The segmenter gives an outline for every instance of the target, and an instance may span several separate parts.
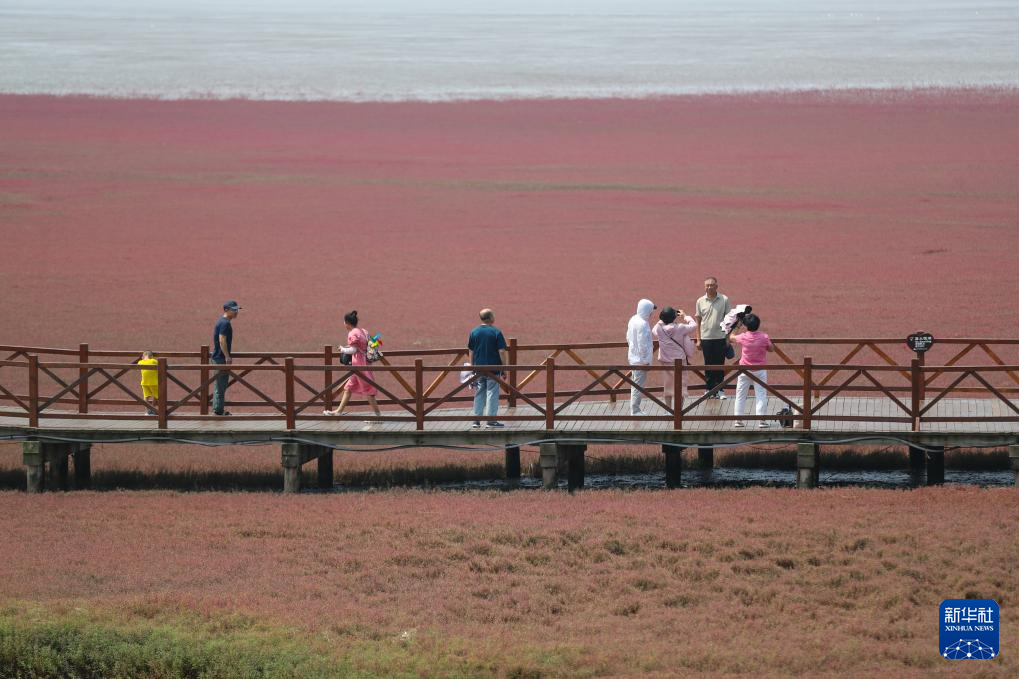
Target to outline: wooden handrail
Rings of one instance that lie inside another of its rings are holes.
[[[288,430],[296,429],[295,395],[294,382],[294,357],[285,357],[285,392],[286,404],[285,408],[286,426]]]
[[[673,371],[673,426],[675,430],[682,430],[683,406],[683,395],[684,365],[682,359],[674,359],[672,367]]]
[[[803,366],[802,411],[803,417],[802,424],[802,428],[806,430],[810,429],[812,425],[812,414],[814,409],[812,404],[813,384],[813,366],[811,357],[805,357]]]
[[[198,392],[198,396],[200,404],[200,411],[202,415],[208,415],[210,406],[210,393],[209,388],[212,372],[210,368],[206,367],[200,371],[200,386]],[[202,345],[200,352],[200,361],[203,366],[208,366],[211,362],[211,354],[209,345]]]
[[[157,409],[158,425],[160,429],[166,429],[168,420],[168,369],[167,360],[164,356],[157,359],[157,389],[158,393],[157,402]]]
[[[323,388],[325,393],[324,396],[324,409],[333,409],[333,391],[332,387],[333,379],[333,372],[328,366],[324,372]],[[334,356],[333,345],[324,345],[323,352],[324,365],[331,366],[334,361]]]
[[[914,358],[911,362],[911,405],[910,414],[912,421],[912,431],[919,431],[920,425],[921,392],[922,374],[919,359]]]
[[[866,338],[772,337],[774,344],[838,345],[868,343],[905,346],[904,338]],[[559,348],[588,349],[611,348],[626,348],[626,341],[607,341],[603,342],[583,342],[518,344],[518,351],[551,351]],[[949,344],[985,344],[1019,346],[1019,338],[937,338],[934,346]],[[48,354],[78,355],[79,349],[9,345],[0,345],[0,352],[13,351],[22,351],[27,353]],[[280,358],[291,356],[296,359],[321,356],[320,352],[312,351],[298,352],[293,351],[233,352],[237,358],[270,355]],[[419,356],[449,354],[459,351],[463,351],[463,347],[449,348],[403,350],[386,349],[386,355],[399,356]],[[114,356],[135,357],[140,356],[141,350],[102,350],[92,349],[91,354],[97,356]],[[154,351],[158,355],[164,355],[169,358],[178,357],[197,357],[199,352],[191,351]]]
[[[554,430],[555,404],[554,398],[555,390],[555,361],[554,357],[549,357],[546,361],[546,392],[545,415],[545,424],[546,430]]]
[[[32,354],[28,356],[29,412],[29,427],[38,427],[39,423],[39,361],[36,355]]]
[[[78,392],[78,413],[88,413],[88,403],[87,394],[89,390],[88,382],[89,370],[85,364],[89,363],[90,352],[88,343],[83,343],[79,345],[79,363],[83,364],[79,369]]]
[[[820,345],[833,346],[898,346],[905,352],[911,353],[902,338],[771,338],[778,351],[785,353],[783,348],[792,345],[816,346]],[[604,349],[625,349],[626,343],[621,341],[520,344],[514,337],[509,341],[516,346],[517,353],[532,352],[577,352]],[[934,348],[944,345],[970,347],[965,352],[977,348],[985,349],[991,346],[1019,346],[1019,339],[1003,338],[937,338]],[[289,355],[297,360],[324,358],[325,351],[238,351],[233,354],[236,359],[263,358],[273,358],[281,361]],[[0,345],[0,353],[11,352],[21,355],[33,353],[41,357],[45,355],[81,357],[81,347],[74,349],[9,345]],[[455,356],[464,352],[463,347],[451,348],[423,349],[387,349],[386,356],[390,358],[404,357]],[[142,353],[138,350],[113,350],[89,349],[89,355],[96,358],[135,358]],[[161,350],[155,352],[158,357],[202,359],[202,351]],[[789,359],[787,353],[782,360]]]
[[[893,402],[904,416],[865,416],[873,421],[910,421],[915,432],[927,421],[1019,421],[1019,410],[1009,396],[1019,393],[1007,380],[1015,380],[1019,365],[1009,365],[993,351],[987,351],[993,365],[957,365],[961,356],[986,349],[987,340],[954,355],[948,365],[927,365],[919,356],[899,365],[884,351],[874,353],[887,363],[817,363],[809,356],[800,363],[783,363],[754,366],[754,370],[768,370],[781,377],[759,386],[791,408],[806,430],[819,420],[833,421],[853,417],[820,412],[837,395],[847,393],[878,393]],[[711,369],[726,373],[725,384],[731,385],[741,372],[756,382],[745,365],[654,364],[641,368],[651,373],[672,372],[678,388],[671,407],[659,400],[662,386],[636,386],[629,376],[632,366],[616,363],[587,363],[574,347],[560,345],[539,365],[518,362],[526,347],[516,344],[515,357],[497,380],[513,409],[523,403],[533,408],[536,415],[507,415],[515,419],[544,420],[546,427],[553,429],[557,420],[667,420],[678,430],[686,421],[731,420],[735,417],[694,413],[703,396],[685,404],[680,397],[683,378]],[[394,420],[412,420],[419,431],[430,421],[474,419],[472,415],[452,415],[439,409],[443,404],[469,400],[462,385],[445,394],[435,394],[444,380],[463,369],[457,362],[466,351],[457,348],[449,365],[427,365],[420,355],[409,365],[337,366],[331,346],[325,344],[321,353],[307,353],[310,363],[297,363],[297,355],[279,358],[252,352],[258,363],[236,361],[228,369],[238,388],[248,389],[247,400],[232,399],[230,403],[274,410],[275,414],[251,414],[257,419],[285,418],[288,429],[294,429],[298,419],[320,417],[314,409],[331,404],[335,373],[360,375],[376,384],[381,393],[380,403],[399,405],[403,410]],[[108,407],[145,405],[132,378],[145,368],[135,363],[96,362],[102,354],[82,344],[77,351],[77,360],[64,360],[68,353],[57,354],[61,360],[42,361],[36,353],[24,353],[24,360],[0,360],[0,369],[13,369],[17,384],[0,380],[0,401],[20,406],[22,411],[2,413],[27,418],[33,427],[48,417],[130,419],[144,416],[108,411]],[[166,429],[170,420],[195,418],[208,413],[207,393],[211,379],[224,366],[211,363],[172,362],[168,356],[156,360],[160,396],[157,403],[158,427]],[[580,415],[568,407],[582,399],[623,394],[627,386],[638,389],[667,414],[646,417],[622,415]],[[975,394],[1004,402],[1007,414],[973,418],[940,416],[934,406],[953,393]],[[854,356],[879,341],[868,340],[850,352]],[[392,381],[406,386],[407,395],[392,391]],[[280,384],[274,374],[282,373],[284,398],[279,399]],[[54,410],[54,405],[71,405],[74,411]],[[319,373],[320,378],[302,379],[301,373]],[[564,353],[573,362],[559,363],[556,358]],[[435,373],[430,385],[426,387],[426,373]],[[515,375],[527,372],[527,377],[517,383]],[[201,378],[197,387],[192,376],[197,372]],[[544,372],[544,386],[536,377]],[[198,414],[186,410],[197,405]],[[814,340],[818,345],[832,340]],[[112,398],[105,390],[117,392]],[[1006,344],[1019,345],[1019,339]]]
[[[420,431],[424,429],[424,419],[425,415],[424,408],[424,404],[425,400],[423,386],[423,360],[419,358],[415,360],[415,388],[414,392],[415,396],[415,409],[416,429]]]
[[[519,387],[517,380],[517,369],[510,369],[508,372],[509,383],[513,388],[508,395],[508,404],[510,408],[515,408],[517,404],[516,391]],[[516,365],[518,361],[518,343],[516,337],[508,339],[507,356],[510,365]]]

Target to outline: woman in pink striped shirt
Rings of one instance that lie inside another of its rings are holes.
[[[671,307],[665,307],[660,313],[660,320],[652,329],[652,333],[659,343],[658,361],[660,365],[673,366],[675,360],[689,362],[689,353],[693,349],[688,347],[694,343],[690,338],[697,326],[696,321],[681,310],[677,311]],[[674,375],[673,371],[664,371],[664,402],[671,407],[675,392]],[[687,398],[686,385],[681,383],[680,390],[683,399]],[[682,322],[677,322],[678,318],[682,318]]]
[[[755,366],[767,364],[767,353],[775,350],[769,336],[765,333],[759,331],[761,321],[757,315],[748,312],[742,320],[747,332],[732,335],[730,341],[742,347],[739,366]],[[753,383],[757,417],[767,414],[768,391],[760,384],[753,380],[744,372],[738,375],[734,412],[737,417],[741,417],[750,386]],[[755,370],[751,373],[763,384],[767,384],[767,370]],[[770,423],[766,420],[759,420],[759,428],[766,428]],[[746,426],[742,420],[737,420],[734,426],[740,428]]]

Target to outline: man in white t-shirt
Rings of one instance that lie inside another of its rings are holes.
[[[718,292],[718,283],[716,277],[707,277],[704,283],[705,295],[697,300],[695,310],[695,319],[698,324],[695,339],[696,345],[703,353],[705,365],[722,365],[725,361],[725,352],[728,341],[727,336],[721,326],[722,321],[731,308],[728,297]],[[724,371],[707,370],[705,391],[709,391],[721,384],[724,378]],[[721,390],[713,397],[726,400],[725,392]]]

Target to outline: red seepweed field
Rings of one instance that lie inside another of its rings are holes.
[[[620,340],[638,297],[690,309],[707,274],[737,303],[752,302],[772,336],[899,337],[923,328],[937,336],[1014,337],[1019,275],[1013,260],[1019,244],[1019,93],[982,90],[773,94],[640,100],[375,104],[120,100],[0,96],[0,344],[191,351],[207,343],[221,302],[235,297],[245,308],[235,325],[237,349],[308,350],[343,342],[341,314],[353,308],[390,349],[462,346],[481,306],[492,306],[505,333],[525,343]],[[1016,675],[1015,494],[1010,489],[946,488],[904,492],[862,490],[527,493],[382,492],[289,498],[273,494],[79,493],[36,497],[0,492],[0,649],[14,649],[45,627],[176,637],[185,649],[193,636],[329,659],[326,669],[297,664],[296,674],[523,676],[753,674],[929,676],[961,671],[937,655],[937,606],[946,597],[990,597],[1002,606],[1002,654],[977,669],[991,677]],[[93,466],[148,470],[201,467],[201,453],[169,447],[112,450],[108,445],[93,456]],[[231,450],[210,465],[275,467],[278,451]],[[411,464],[441,463],[441,452],[393,454]],[[2,467],[17,469],[21,450],[4,444]]]
[[[1017,670],[1015,532],[1019,527],[1019,504],[1014,489],[941,488],[912,491],[842,490],[807,492],[772,489],[734,491],[463,494],[410,491],[337,495],[110,493],[31,496],[6,493],[0,518],[0,594],[20,616],[57,615],[161,623],[182,618],[197,626],[232,625],[243,632],[257,623],[290,629],[324,653],[344,655],[367,673],[458,674],[465,676],[683,676],[696,674],[786,676],[955,676],[961,670],[987,676],[1014,676]],[[938,604],[951,597],[994,598],[1001,607],[1001,655],[972,669],[938,656]],[[374,660],[358,655],[358,643],[381,649]]]
[[[1019,170],[1019,94],[1008,91],[922,91],[695,97],[655,100],[370,104],[183,101],[175,102],[0,96],[0,235],[3,241],[0,314],[8,344],[197,350],[207,340],[220,303],[234,297],[246,308],[236,327],[240,347],[309,350],[342,340],[341,313],[354,307],[390,348],[461,346],[482,305],[496,308],[500,326],[523,343],[620,340],[637,298],[691,308],[709,273],[735,301],[755,304],[769,333],[779,336],[902,336],[921,327],[939,336],[1009,335],[1019,277],[1010,259],[1018,243],[1016,210]],[[975,314],[971,301],[978,294],[992,295],[993,308]]]
[[[382,333],[386,349],[462,346],[481,306],[493,306],[504,332],[522,343],[620,340],[638,297],[691,309],[706,275],[715,275],[734,302],[752,302],[773,337],[901,337],[920,328],[944,337],[1013,335],[1019,276],[1011,260],[1019,242],[1016,202],[1019,191],[1019,94],[1011,90],[825,92],[632,100],[368,104],[225,101],[156,101],[0,96],[0,230],[4,265],[0,271],[0,343],[43,346],[196,351],[211,340],[211,326],[224,299],[238,298],[245,308],[236,324],[236,345],[243,350],[316,350],[345,340],[340,316],[355,307],[369,330]],[[130,467],[136,454],[111,451],[96,461]],[[184,454],[164,448],[154,457],[167,467]]]

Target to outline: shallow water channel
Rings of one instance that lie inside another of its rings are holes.
[[[781,469],[717,468],[709,470],[692,469],[683,471],[681,487],[688,488],[796,487],[796,470]],[[925,486],[925,474],[916,474],[906,470],[820,470],[819,487],[861,487],[895,489],[909,489]],[[585,477],[584,489],[662,490],[666,489],[664,472],[652,473],[590,474]],[[414,486],[443,490],[538,490],[542,488],[541,478],[525,477],[514,481],[502,479],[477,480],[421,484]],[[978,471],[945,469],[945,485],[972,485],[985,487],[1014,486],[1014,473],[1008,470]],[[360,490],[356,488],[337,486],[336,491],[346,492]],[[559,479],[558,488],[567,489],[566,477]]]

